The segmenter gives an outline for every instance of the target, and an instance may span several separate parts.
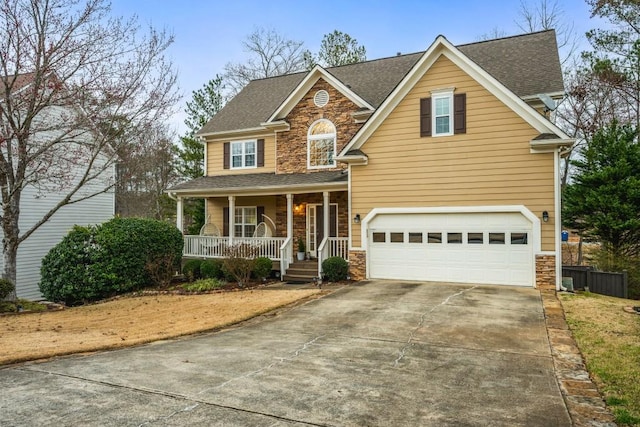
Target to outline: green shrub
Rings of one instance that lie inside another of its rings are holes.
[[[96,227],[88,227],[74,226],[70,232],[64,237],[62,241],[52,248],[42,260],[41,277],[39,288],[45,298],[54,302],[63,302],[68,305],[76,305],[85,301],[97,300],[108,292],[96,282],[95,265],[95,241]]]
[[[156,220],[140,218],[121,218],[117,217],[101,225],[86,227],[75,226],[68,235],[45,256],[42,261],[40,289],[45,298],[54,301],[62,301],[69,305],[74,305],[136,290],[150,285],[153,281],[148,263],[165,264],[164,270],[176,271],[182,257],[183,239],[179,230],[171,224]],[[166,262],[172,262],[173,266],[168,266]]]
[[[273,264],[270,258],[264,257],[259,257],[255,259],[254,267],[252,272],[254,277],[259,280],[263,280],[269,277],[272,269],[273,268]]]
[[[184,264],[182,268],[182,272],[188,281],[192,282],[202,277],[201,272],[202,260],[196,259],[188,259]]]
[[[343,258],[339,257],[330,257],[322,262],[322,268],[324,276],[330,281],[333,282],[344,280],[346,280],[348,272],[348,263]]]
[[[223,278],[222,267],[223,261],[220,259],[209,259],[201,262],[200,268],[200,274],[203,279],[219,279]]]
[[[10,280],[6,279],[0,279],[0,300],[4,300],[6,298],[13,292],[15,288],[13,283]]]
[[[192,283],[185,284],[181,287],[186,291],[191,292],[204,292],[217,289],[223,288],[226,284],[225,282],[215,278],[204,279],[198,280]]]

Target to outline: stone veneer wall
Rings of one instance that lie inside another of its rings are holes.
[[[297,250],[297,244],[298,238],[302,237],[306,241],[306,220],[307,204],[323,204],[323,194],[321,193],[299,194],[295,194],[293,202],[294,208],[293,222],[294,244],[294,249]],[[339,192],[330,192],[330,203],[338,203],[338,237],[348,237],[348,195],[346,191]],[[280,237],[286,237],[287,219],[287,205],[286,196],[278,196],[276,200],[276,223],[277,231],[276,235]],[[300,206],[300,211],[295,210],[295,206]]]
[[[555,265],[556,259],[555,255],[536,255],[536,288],[540,290],[556,290],[556,274]]]
[[[349,251],[349,273],[352,280],[364,280],[366,277],[366,251]]]
[[[321,78],[309,91],[291,111],[285,119],[290,125],[290,131],[277,133],[276,150],[276,173],[304,173],[308,172],[332,170],[331,168],[307,170],[307,136],[310,125],[316,121],[323,118],[331,121],[336,128],[337,139],[336,143],[337,147],[336,155],[342,150],[363,124],[355,122],[351,114],[360,108]],[[316,107],[313,98],[317,91],[324,89],[329,93],[329,103],[323,107]],[[338,163],[333,170],[346,169],[346,164]]]

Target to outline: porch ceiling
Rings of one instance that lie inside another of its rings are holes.
[[[184,196],[223,196],[239,194],[248,195],[273,195],[291,193],[303,193],[330,190],[348,190],[348,172],[344,171],[323,171],[308,173],[281,174],[269,173],[211,176],[201,177],[175,186],[167,190],[168,193]]]

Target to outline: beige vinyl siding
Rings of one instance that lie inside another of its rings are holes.
[[[275,136],[273,135],[267,135],[220,140],[212,141],[207,141],[207,176],[234,174],[259,173],[264,173],[275,172]],[[224,143],[227,142],[252,140],[265,139],[264,163],[264,167],[260,167],[244,169],[224,169],[223,165]]]
[[[255,197],[236,197],[235,202],[235,207],[242,207],[263,206],[265,209],[265,214],[275,222],[276,220],[276,196],[257,196]],[[222,197],[218,198],[207,198],[207,216],[209,221],[217,226],[222,234],[223,230],[223,209],[229,206],[228,199],[227,197]],[[258,223],[263,221],[258,218]]]
[[[542,250],[554,251],[554,153],[530,154],[529,141],[539,133],[520,117],[445,57],[440,57],[432,67],[391,113],[361,148],[370,158],[367,166],[353,166],[351,171],[352,213],[365,217],[374,207],[413,207],[515,205],[525,205],[539,218],[545,209],[550,213],[550,222],[542,224]],[[419,118],[419,98],[431,97],[431,90],[455,87],[455,93],[467,93],[467,134],[440,137],[420,137]],[[353,227],[353,247],[361,246],[360,227]]]

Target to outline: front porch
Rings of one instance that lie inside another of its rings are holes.
[[[293,239],[282,237],[256,237],[248,238],[218,237],[195,235],[185,235],[183,256],[195,258],[224,258],[228,248],[234,245],[244,244],[251,247],[256,257],[266,257],[274,261],[274,269],[279,270],[283,279],[295,261],[296,255]],[[316,257],[310,257],[312,262],[317,263],[317,269],[312,276],[320,277],[322,261],[330,257],[339,256],[348,261],[348,237],[327,237],[323,239],[318,247]]]
[[[257,174],[210,177],[203,177],[175,188],[173,195],[177,201],[177,225],[182,230],[183,218],[183,201],[187,198],[204,198],[206,223],[199,235],[184,235],[184,257],[223,258],[228,248],[240,244],[249,246],[255,256],[267,257],[274,261],[274,268],[284,276],[297,257],[298,245],[304,246],[304,259],[317,263],[316,273],[311,277],[320,276],[322,261],[333,256],[339,256],[348,261],[349,211],[346,171],[323,171],[303,174]]]

